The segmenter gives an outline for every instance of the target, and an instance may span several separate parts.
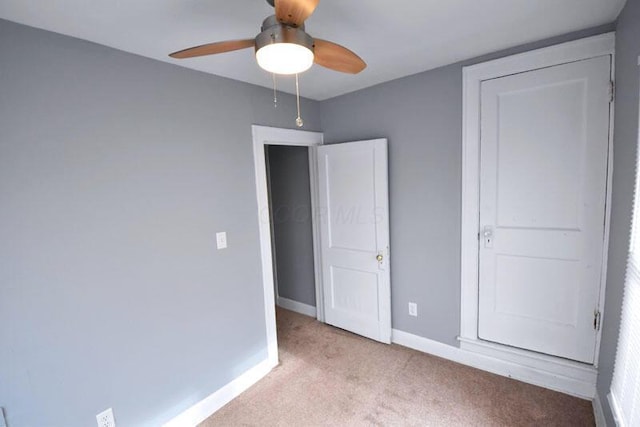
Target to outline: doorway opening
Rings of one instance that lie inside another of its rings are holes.
[[[315,213],[312,209],[309,146],[265,145],[265,153],[269,206],[275,301],[278,306],[313,317],[317,317],[313,227],[313,217]]]
[[[269,195],[266,151],[268,146],[307,147],[308,155],[310,194],[312,213],[315,208],[317,197],[317,186],[316,155],[315,150],[308,148],[323,145],[323,134],[319,132],[301,131],[252,125],[254,161],[258,210],[258,218],[262,266],[262,275],[268,355],[269,365],[274,368],[278,363],[278,350],[275,311],[275,307],[277,302],[275,288],[271,217]],[[318,256],[319,234],[317,225],[312,215],[313,250],[315,283],[321,283],[321,275],[320,262]],[[316,286],[316,316],[319,321],[324,321],[323,314],[322,299],[317,295],[319,286]]]
[[[384,343],[391,342],[391,319],[387,139],[382,139],[322,145],[322,133],[253,126],[253,144],[255,165],[267,341],[270,364],[276,366],[278,353],[275,308],[276,304],[306,314],[313,314],[320,321]],[[269,179],[276,195],[269,205]],[[315,311],[312,304],[313,296],[311,281],[315,290]],[[300,260],[304,265],[294,265]]]

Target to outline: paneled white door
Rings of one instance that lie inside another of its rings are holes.
[[[319,205],[324,306],[326,323],[378,341],[389,343],[391,338],[388,202],[387,139],[374,140],[328,145],[318,147]]]
[[[610,55],[484,81],[481,85],[481,148],[479,270],[479,338],[486,340],[587,363],[593,363],[596,343],[595,315],[599,300],[603,251],[609,133],[610,75]]]

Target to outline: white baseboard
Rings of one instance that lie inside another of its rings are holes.
[[[278,296],[277,301],[277,305],[281,307],[301,314],[315,318],[317,317],[316,307],[299,302],[293,300]]]
[[[213,414],[236,397],[256,383],[264,377],[277,365],[277,361],[267,359],[250,369],[215,392],[177,416],[164,424],[163,427],[194,427]]]
[[[605,418],[601,400],[597,391],[592,403],[596,427],[607,427],[606,419]]]
[[[392,329],[392,342],[406,347],[456,362],[465,364],[467,364],[461,361],[462,354],[460,349],[452,346],[402,331],[396,329]]]
[[[621,417],[621,411],[619,406],[617,400],[612,392],[611,392],[607,395],[607,399],[609,403],[609,406],[613,416],[615,426],[619,426],[623,425]]]
[[[392,342],[404,346],[472,367],[531,384],[547,388],[585,399],[592,400],[595,396],[595,379],[586,380],[571,378],[552,372],[545,371],[537,368],[503,360],[498,358],[462,349],[398,330],[392,329]]]

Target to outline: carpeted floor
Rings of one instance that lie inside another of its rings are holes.
[[[219,426],[514,426],[595,426],[591,402],[485,372],[399,346],[381,344],[320,323],[314,319],[278,308],[277,315],[280,365],[262,380],[201,424],[205,427]]]

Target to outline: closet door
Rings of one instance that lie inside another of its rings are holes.
[[[594,318],[598,305],[602,264],[608,154],[610,86],[610,55],[561,65],[485,81],[481,85],[481,142],[479,284],[479,338],[486,340],[587,363],[593,363],[596,338]]]

